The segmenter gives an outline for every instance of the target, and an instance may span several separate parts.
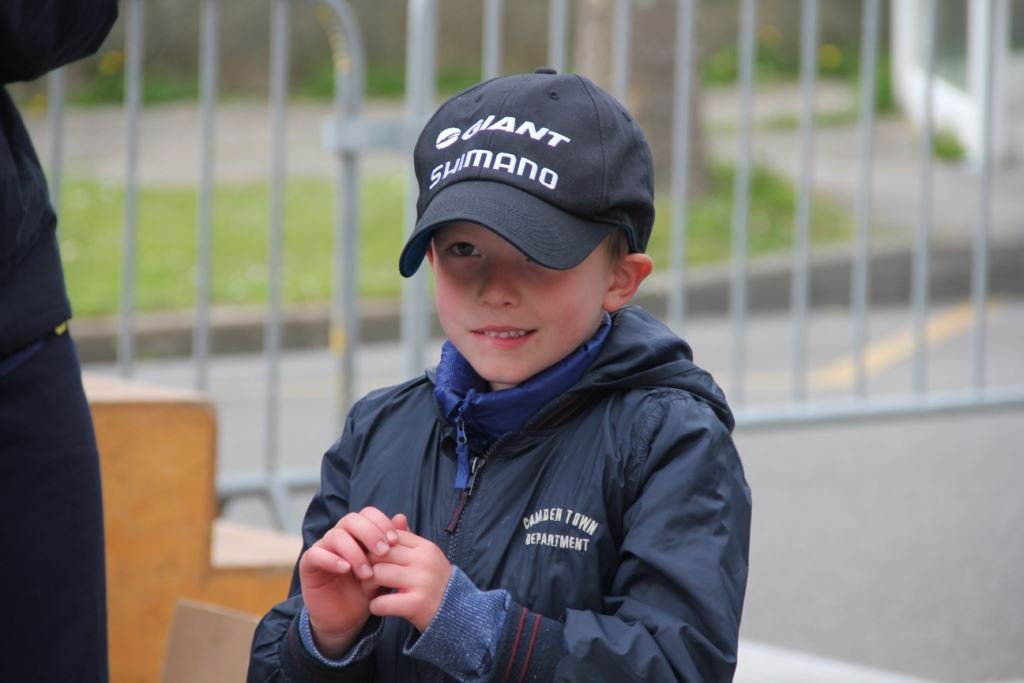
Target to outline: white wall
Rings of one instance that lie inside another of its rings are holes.
[[[985,50],[990,38],[986,35],[989,3],[981,0],[972,0],[968,4],[967,43],[967,81],[966,90],[940,78],[934,78],[932,89],[933,130],[952,130],[963,144],[972,163],[979,163],[983,143],[982,126],[985,79]],[[1009,50],[1009,0],[995,0],[994,68],[993,72],[992,149],[994,161],[1024,160],[1024,57],[1011,58]],[[920,128],[924,126],[925,104],[925,69],[917,55],[921,54],[924,37],[920,32],[925,24],[925,0],[892,0],[892,62],[895,97],[908,118]]]

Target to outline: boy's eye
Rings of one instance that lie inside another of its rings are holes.
[[[448,247],[448,249],[453,255],[466,257],[480,254],[473,244],[466,242],[457,242]]]

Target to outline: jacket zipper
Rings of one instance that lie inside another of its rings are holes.
[[[460,493],[456,502],[451,516],[445,530],[449,537],[447,557],[454,564],[458,538],[457,533],[467,505],[475,487],[478,483],[480,473],[486,460],[491,456],[505,440],[505,435],[495,441],[483,456],[468,457],[468,440],[461,410],[455,417],[456,439],[456,452],[457,466],[456,485],[462,484]],[[466,472],[458,473],[458,462],[461,458],[463,463],[468,460],[468,477]],[[531,419],[522,428],[526,429],[541,424],[542,420]],[[575,405],[576,401],[569,401],[563,406],[559,413]]]
[[[466,487],[461,490],[450,520],[446,528],[447,534],[453,534],[457,527],[465,506],[472,492],[477,474],[480,468],[481,457],[473,457],[470,463],[470,474]]]
[[[450,562],[454,563],[460,525],[471,496],[475,488],[479,485],[480,477],[483,467],[488,460],[505,441],[504,436],[495,441],[487,451],[481,456],[473,457],[470,463],[470,470],[466,486],[461,491],[446,529],[449,537],[447,556]]]
[[[474,487],[478,475],[482,467],[482,457],[474,457],[472,461],[470,478],[467,487],[462,490],[456,503],[453,513],[446,530],[450,537],[446,554],[449,561],[454,564],[458,538],[457,532]]]

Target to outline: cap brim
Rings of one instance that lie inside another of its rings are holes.
[[[571,269],[580,263],[617,227],[613,225],[585,220],[557,208],[529,193],[498,181],[469,180],[454,183],[438,193],[420,218],[400,257],[399,270],[406,278],[415,273],[423,259],[435,229],[447,223],[468,221],[480,224],[493,231],[540,265],[559,270]]]

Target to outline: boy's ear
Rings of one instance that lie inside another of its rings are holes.
[[[641,284],[652,271],[653,267],[653,260],[649,255],[641,253],[628,253],[611,266],[611,283],[605,294],[603,305],[604,310],[610,313],[614,312],[626,305],[632,298]]]
[[[433,243],[432,239],[428,246],[426,252],[426,258],[431,267],[433,267],[434,256]]]

